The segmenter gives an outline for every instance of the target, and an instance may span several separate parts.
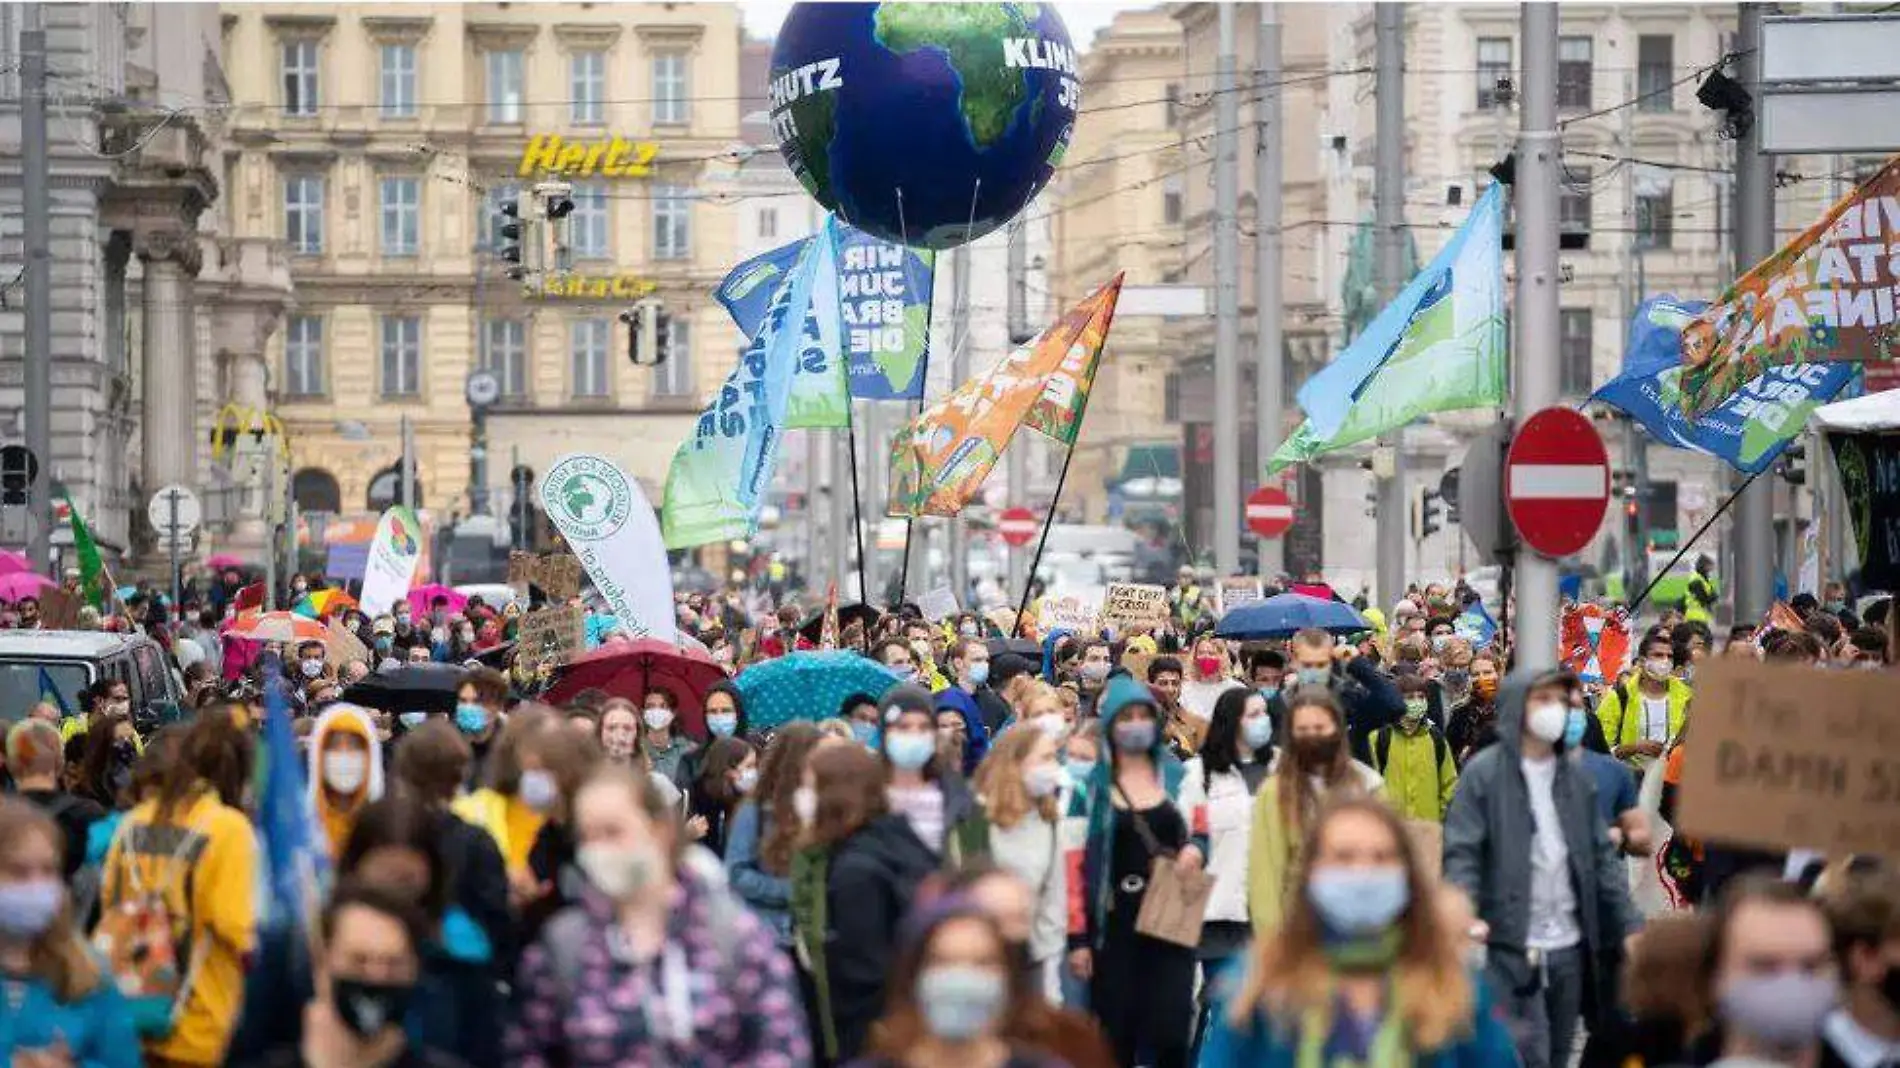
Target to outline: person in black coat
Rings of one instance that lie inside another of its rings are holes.
[[[394,748],[393,776],[403,791],[430,812],[447,863],[450,900],[482,928],[504,973],[509,973],[521,947],[514,935],[514,919],[509,906],[506,864],[492,835],[455,815],[450,808],[472,760],[471,744],[444,719],[434,718],[403,735]]]

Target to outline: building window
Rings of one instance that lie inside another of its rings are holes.
[[[420,235],[420,180],[412,177],[384,177],[380,182],[381,232],[381,250],[384,256],[415,256],[419,254]]]
[[[1593,84],[1593,38],[1586,36],[1564,36],[1559,39],[1557,104],[1560,109],[1584,110],[1591,107]]]
[[[1184,184],[1179,175],[1171,176],[1164,180],[1162,196],[1163,222],[1168,225],[1176,225],[1182,222],[1184,215]]]
[[[765,239],[775,239],[777,235],[777,228],[778,216],[776,208],[768,207],[759,209],[757,217],[757,223],[758,237]]]
[[[312,39],[299,39],[282,42],[281,50],[284,113],[289,116],[310,117],[316,115],[320,100],[319,42]]]
[[[654,188],[652,204],[653,228],[653,258],[661,260],[677,260],[690,258],[691,230],[691,203],[684,188],[675,186],[659,186]]]
[[[1510,94],[1499,94],[1499,83],[1512,81],[1514,59],[1512,39],[1507,37],[1479,37],[1476,44],[1477,80],[1477,109],[1487,110],[1508,102]]]
[[[1592,350],[1593,344],[1593,322],[1591,308],[1568,308],[1560,310],[1560,329],[1561,393],[1570,396],[1584,396],[1589,394],[1593,387]]]
[[[420,394],[421,357],[421,320],[412,316],[384,316],[381,321],[379,363],[381,394],[386,397],[412,397]]]
[[[611,393],[609,352],[612,333],[610,322],[602,319],[575,320],[570,326],[571,392],[574,397],[607,397]]]
[[[501,228],[507,220],[502,213],[502,206],[516,203],[520,192],[520,187],[513,183],[498,183],[485,190],[480,207],[482,218],[478,220],[477,230],[482,236],[482,247],[491,251],[499,250],[507,242],[501,233]]]
[[[688,75],[688,59],[684,53],[664,52],[653,57],[653,122],[660,124],[683,124],[689,121]]]
[[[571,121],[577,124],[599,124],[604,122],[604,104],[606,80],[606,56],[604,52],[590,50],[574,52],[570,58],[570,99]]]
[[[689,397],[695,393],[691,354],[690,321],[680,316],[668,316],[663,340],[665,358],[655,370],[650,391],[654,397]]]
[[[1638,40],[1638,109],[1648,112],[1668,112],[1673,110],[1674,82],[1674,37],[1666,35],[1641,35]]]
[[[1645,194],[1640,192],[1635,199],[1635,241],[1638,249],[1668,249],[1672,247],[1673,229],[1673,190],[1667,189],[1658,192]]]
[[[317,316],[294,315],[286,322],[284,392],[289,397],[318,397],[324,394],[323,340],[323,320]]]
[[[292,252],[301,255],[320,255],[323,250],[324,224],[324,180],[320,175],[288,175],[285,180],[285,239]]]
[[[1592,192],[1593,170],[1587,167],[1571,167],[1566,165],[1561,170],[1562,183],[1559,208],[1560,233],[1589,233],[1592,227]]]
[[[381,48],[380,101],[383,118],[413,118],[416,114],[417,57],[415,45],[410,44],[385,44]]]
[[[569,245],[574,256],[591,259],[608,258],[611,254],[610,224],[607,192],[602,184],[591,183],[574,183],[571,196],[574,207],[569,217],[570,231]]]
[[[525,322],[517,319],[495,319],[484,322],[481,338],[481,366],[496,376],[501,386],[501,392],[504,397],[521,398],[527,395],[528,365]]]
[[[524,70],[524,53],[519,50],[492,50],[487,52],[485,61],[487,110],[488,122],[496,124],[517,124],[522,122]]]

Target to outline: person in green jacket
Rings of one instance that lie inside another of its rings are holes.
[[[1416,674],[1400,678],[1399,686],[1406,708],[1396,725],[1374,730],[1368,743],[1373,767],[1383,779],[1386,799],[1402,818],[1441,823],[1456,788],[1458,770],[1447,741],[1428,715],[1430,683]]]
[[[1693,691],[1690,685],[1675,675],[1674,643],[1668,630],[1658,628],[1648,633],[1641,642],[1638,668],[1606,693],[1596,712],[1614,757],[1627,763],[1640,774],[1682,730]]]

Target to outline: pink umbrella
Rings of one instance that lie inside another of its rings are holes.
[[[23,572],[31,572],[33,569],[29,560],[25,555],[14,551],[0,550],[0,575],[8,575]]]
[[[241,568],[245,566],[245,561],[230,553],[219,553],[208,556],[204,562],[206,568],[219,570]]]
[[[408,598],[414,610],[418,616],[426,615],[431,609],[433,601],[439,597],[446,598],[448,610],[453,613],[460,613],[466,605],[468,598],[449,587],[437,584],[428,584],[411,589],[408,594]]]
[[[36,597],[46,589],[57,587],[58,583],[41,575],[28,571],[21,571],[8,574],[0,575],[0,601],[15,602],[27,597]]]

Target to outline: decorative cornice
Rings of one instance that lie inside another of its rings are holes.
[[[649,49],[655,46],[683,46],[696,51],[704,35],[706,26],[699,24],[648,23],[633,26],[634,32]]]
[[[434,22],[434,16],[366,16],[359,21],[371,40],[379,44],[415,44],[428,35]]]
[[[170,260],[178,262],[188,274],[196,276],[202,267],[202,252],[196,232],[167,226],[134,231],[134,250],[141,259],[147,262]]]
[[[337,21],[335,15],[298,13],[294,14],[272,14],[264,16],[264,25],[279,37],[305,37],[320,38],[327,35],[335,26]]]
[[[517,48],[524,49],[534,41],[540,30],[539,25],[518,23],[471,22],[465,25],[466,36],[480,50],[491,50]]]
[[[617,24],[591,24],[561,23],[553,26],[553,33],[560,44],[572,50],[605,50],[611,48],[622,35],[623,27]]]

